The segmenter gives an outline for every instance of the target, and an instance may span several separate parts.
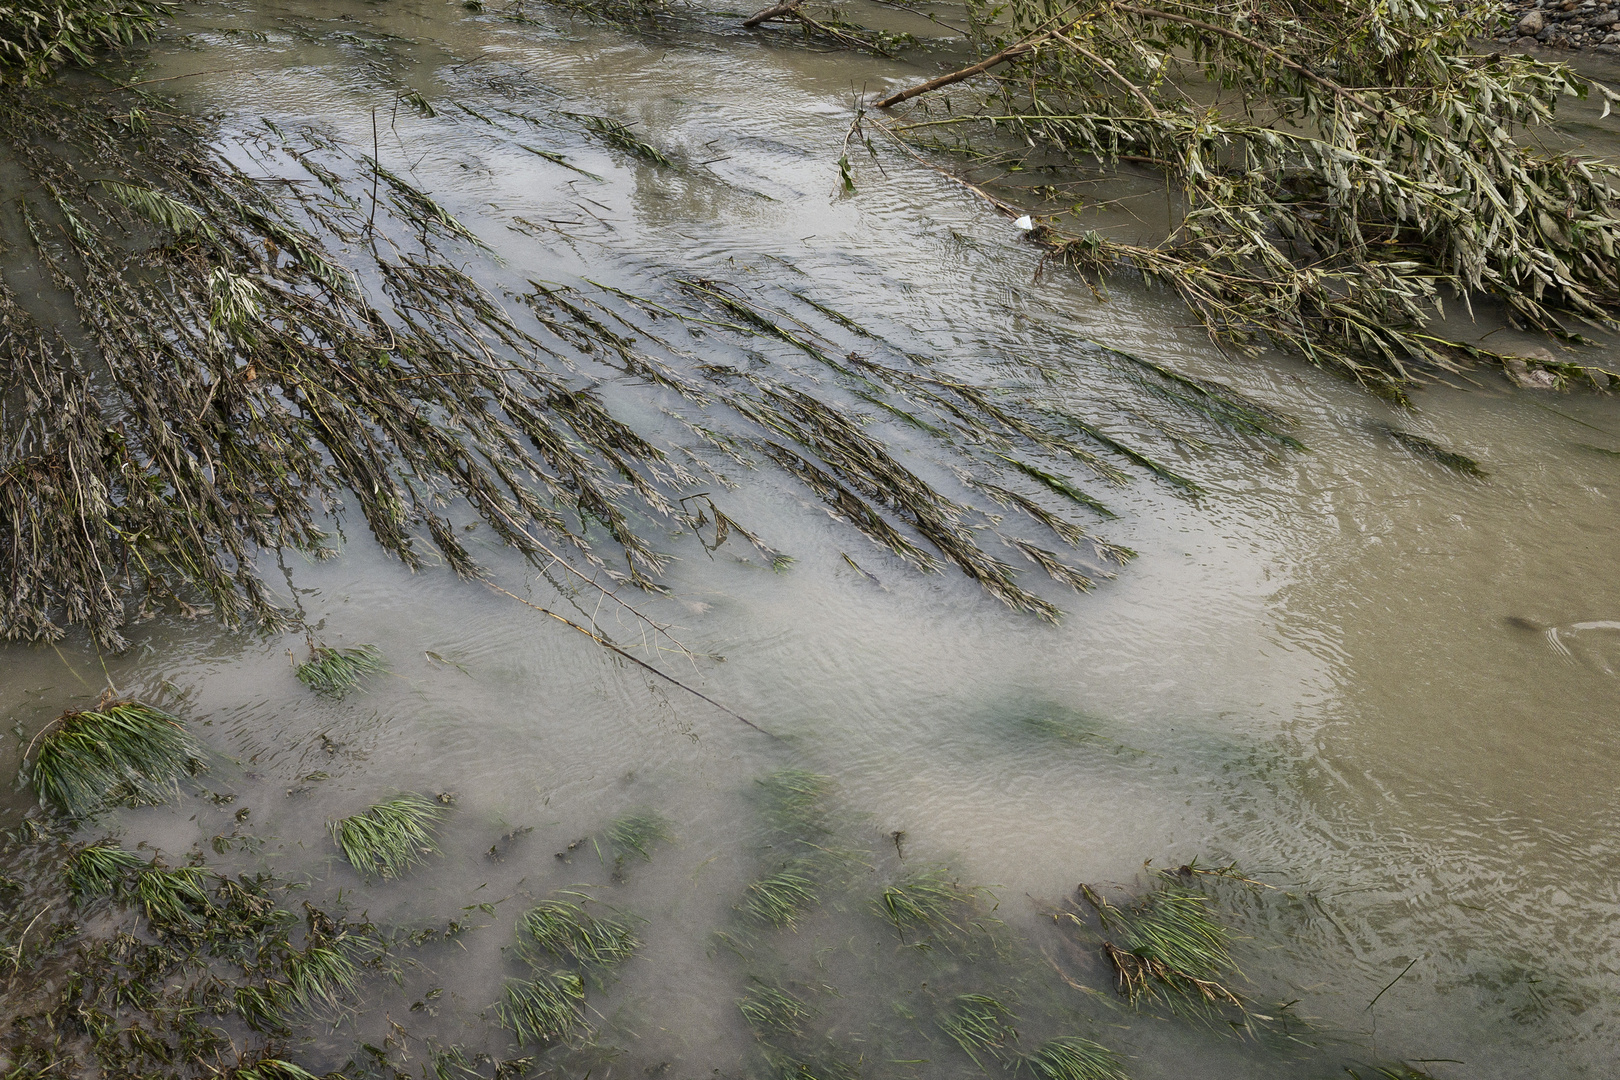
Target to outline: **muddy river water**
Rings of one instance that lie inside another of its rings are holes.
[[[493,1021],[517,915],[537,898],[572,887],[640,920],[640,953],[588,996],[591,1046],[567,1075],[766,1076],[763,1058],[735,1003],[754,979],[781,982],[815,1004],[814,1036],[864,1076],[969,1076],[979,1071],[930,1019],[950,996],[979,988],[1015,997],[1030,1040],[1070,1031],[1115,1048],[1133,1077],[1330,1077],[1347,1063],[1409,1061],[1441,1078],[1604,1077],[1620,1068],[1620,728],[1620,583],[1610,552],[1620,491],[1620,406],[1609,396],[1517,391],[1492,374],[1423,389],[1408,413],[1290,358],[1224,359],[1173,299],[1120,280],[1103,303],[1073,275],[1048,270],[1002,214],[900,153],[850,152],[855,192],[842,192],[838,167],[854,97],[938,68],[927,52],[892,61],[737,29],[737,19],[704,14],[632,33],[529,4],[524,21],[433,0],[191,5],[146,68],[186,109],[217,116],[220,145],[251,166],[240,132],[317,127],[431,191],[500,257],[464,252],[467,270],[497,294],[532,280],[570,285],[628,313],[617,293],[662,296],[675,278],[717,279],[781,305],[798,292],[989,387],[1085,413],[1147,443],[1205,490],[1194,499],[1144,473],[1103,496],[1119,517],[1085,525],[1140,554],[1084,595],[1032,584],[1066,612],[1057,626],[1009,611],[956,572],[919,574],[829,515],[787,477],[715,458],[712,497],[793,563],[775,571],[733,543],[709,555],[689,530],[649,522],[673,563],[666,594],[636,600],[697,655],[639,651],[771,734],[767,737],[516,602],[438,568],[414,574],[379,553],[356,519],[337,559],[271,571],[328,644],[377,644],[391,670],[341,702],[314,697],[291,674],[305,643],[165,616],[136,627],[127,653],[103,656],[81,639],[0,649],[1,769],[48,719],[114,685],[190,718],[215,762],[175,805],[118,812],[99,828],[177,858],[235,830],[260,842],[210,859],[300,879],[390,927],[464,922],[475,929],[418,953],[397,984],[368,985],[352,1016],[295,1039],[290,1053],[317,1070],[337,1068],[388,1038],[397,1066],[417,1076],[427,1038],[500,1056],[514,1053]],[[1238,864],[1265,888],[1224,890],[1244,992],[1309,1019],[1297,1044],[1251,1039],[1118,1003],[1105,965],[1051,918],[1082,882],[1144,887],[1156,866]],[[794,930],[741,932],[735,910],[762,863],[757,779],[787,767],[825,775],[853,869]],[[1185,438],[1167,438],[1144,395],[1084,341],[1113,345],[1233,387],[1298,420],[1296,452],[1177,421]],[[323,823],[403,790],[454,794],[438,856],[400,881],[365,884],[336,854]],[[883,882],[930,863],[988,891],[997,953],[910,949],[868,907]],[[617,868],[590,837],[641,806],[667,817],[674,840]],[[802,353],[680,331],[684,356],[818,373]],[[678,163],[664,168],[562,122],[535,125],[499,111],[612,116]],[[950,450],[892,418],[871,428],[918,470],[949,476]],[[554,587],[471,530],[477,554],[508,589],[556,604]],[[660,430],[668,404],[602,379],[609,405],[645,430]],[[1395,426],[1477,458],[1488,476],[1464,477],[1402,446]],[[637,649],[641,626],[581,593],[574,601]],[[923,33],[929,24],[873,6],[850,16]],[[864,339],[823,321],[820,330],[851,351]],[[31,795],[5,795],[9,827]]]

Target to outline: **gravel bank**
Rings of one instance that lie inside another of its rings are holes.
[[[1506,30],[1498,41],[1524,48],[1535,46],[1576,49],[1585,48],[1620,54],[1620,3],[1615,0],[1508,0],[1504,5]]]

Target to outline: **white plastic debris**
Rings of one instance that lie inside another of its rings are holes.
[[[1033,231],[1034,225],[1031,216],[1026,214],[1018,218],[1014,223],[1015,228],[1025,231]]]

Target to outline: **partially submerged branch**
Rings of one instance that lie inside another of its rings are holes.
[[[976,112],[960,108],[891,129],[912,141],[944,130],[1007,129],[1042,154],[1083,170],[1130,161],[1161,172],[1180,199],[1181,217],[1158,243],[1125,243],[1098,231],[1067,232],[1039,223],[1028,234],[1063,262],[1102,276],[1127,267],[1176,290],[1216,337],[1242,346],[1279,345],[1397,399],[1430,373],[1487,361],[1503,366],[1517,383],[1526,361],[1562,382],[1579,375],[1606,390],[1620,369],[1604,362],[1550,362],[1498,353],[1429,330],[1447,295],[1495,298],[1517,324],[1579,345],[1578,323],[1614,329],[1620,301],[1620,172],[1608,163],[1545,148],[1532,137],[1551,123],[1560,96],[1619,96],[1560,65],[1470,49],[1490,15],[1488,6],[1421,0],[1398,8],[1251,0],[1216,12],[1174,0],[1155,2],[1018,0],[1011,6],[1014,44],[985,43],[986,59],[889,95],[874,103],[884,109],[984,75],[991,80]]]

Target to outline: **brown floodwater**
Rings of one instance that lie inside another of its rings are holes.
[[[215,116],[224,153],[270,172],[291,166],[247,151],[247,131],[319,129],[360,152],[378,156],[445,204],[500,256],[464,252],[464,267],[499,296],[534,280],[572,285],[629,314],[605,286],[656,298],[679,276],[722,279],[778,304],[798,291],[1000,393],[1091,417],[1141,442],[1207,490],[1191,499],[1143,474],[1105,497],[1120,517],[1094,529],[1140,554],[1085,595],[1039,587],[1067,612],[1058,626],[1010,612],[958,574],[921,575],[828,516],[785,476],[716,459],[715,499],[794,563],[777,573],[729,546],[712,556],[668,522],[645,523],[675,561],[665,594],[636,600],[704,660],[665,652],[657,662],[778,737],[769,739],[514,602],[438,568],[414,574],[384,557],[351,519],[340,559],[270,571],[329,644],[376,643],[392,669],[340,703],[312,696],[291,674],[302,636],[267,638],[167,616],[137,627],[127,653],[101,656],[83,640],[0,647],[3,769],[48,719],[115,686],[180,710],[214,753],[215,767],[172,806],[118,812],[102,830],[178,857],[233,829],[238,809],[263,845],[216,861],[306,879],[390,927],[468,919],[481,927],[421,955],[401,986],[369,986],[355,1015],[294,1045],[311,1067],[336,1068],[396,1019],[420,1036],[502,1053],[494,1018],[515,917],[532,899],[577,886],[642,920],[643,952],[589,999],[596,1044],[620,1050],[612,1075],[765,1075],[736,1004],[752,976],[815,985],[825,1037],[875,1077],[976,1075],[972,1062],[928,1024],[929,984],[972,990],[974,965],[961,956],[913,956],[868,911],[867,897],[906,865],[943,862],[996,897],[1006,945],[983,979],[1018,995],[1035,1035],[1074,1030],[1117,1048],[1135,1077],[1339,1076],[1343,1062],[1406,1059],[1443,1078],[1611,1077],[1620,1037],[1620,581],[1612,552],[1620,491],[1620,406],[1609,396],[1516,391],[1490,373],[1422,390],[1405,412],[1290,357],[1224,358],[1172,298],[1120,279],[1102,302],[1074,276],[1047,268],[1004,217],[943,177],[886,148],[850,152],[856,192],[841,194],[838,166],[854,99],[934,69],[931,53],[890,61],[738,29],[733,18],[695,14],[632,33],[529,4],[529,23],[427,0],[303,3],[193,4],[149,65],[185,108]],[[1078,990],[1055,971],[1066,939],[1045,915],[1084,882],[1145,883],[1144,860],[1171,865],[1231,862],[1270,887],[1235,905],[1244,989],[1310,1017],[1317,1047],[1283,1049],[1110,1006],[1100,963]],[[800,925],[738,952],[716,943],[760,864],[756,778],[789,766],[833,777],[844,845],[867,852],[851,884]],[[1303,453],[1224,436],[1184,416],[1173,439],[1151,399],[1085,340],[1127,349],[1190,375],[1218,379],[1297,419]],[[456,793],[439,857],[397,882],[365,884],[336,855],[323,824],[402,790]],[[670,819],[677,840],[620,875],[578,840],[642,805]],[[767,365],[807,382],[836,381],[801,352],[669,330],[692,360]],[[600,390],[621,417],[681,444],[663,400],[605,375]],[[681,163],[666,169],[594,139],[562,112],[613,116]],[[919,473],[949,478],[951,448],[891,420],[871,427]],[[1162,206],[1124,181],[1089,198],[1136,195],[1098,220],[1146,236]],[[1460,476],[1395,441],[1395,426],[1477,458],[1487,477]],[[506,587],[552,603],[556,591],[506,552],[478,551]],[[1616,124],[1583,106],[1568,135],[1612,151]],[[849,17],[925,34],[926,20],[855,4]],[[581,596],[578,602],[632,645],[642,630]],[[14,824],[30,794],[6,793],[2,821]],[[534,154],[524,144],[559,154],[597,180]],[[522,828],[498,862],[489,848]]]

